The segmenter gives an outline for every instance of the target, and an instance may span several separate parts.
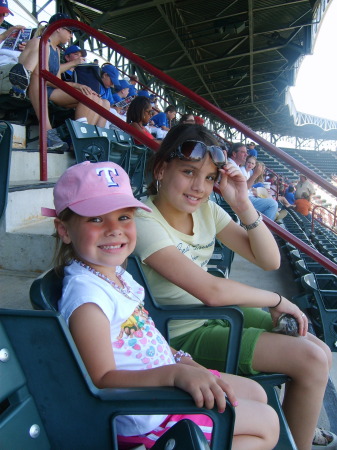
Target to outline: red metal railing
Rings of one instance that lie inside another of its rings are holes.
[[[315,218],[315,213],[316,209],[320,208],[325,210],[330,214],[333,216],[333,227],[336,227],[337,211],[337,206],[335,207],[335,211],[333,212],[331,211],[326,207],[322,205],[318,205],[312,204],[314,205],[312,209],[312,220],[311,231],[314,232],[314,221],[317,220],[318,220],[316,216]],[[333,229],[324,223],[319,221],[320,225],[321,225],[331,230]]]
[[[159,145],[144,134],[120,119],[75,89],[71,87],[48,71],[48,63],[46,55],[46,49],[50,35],[57,29],[63,26],[71,26],[80,29],[99,40],[103,43],[165,83],[204,108],[216,116],[222,121],[235,128],[262,146],[276,156],[288,163],[332,194],[337,197],[337,188],[308,168],[260,136],[248,127],[172,78],[102,33],[81,22],[71,19],[67,19],[50,24],[41,38],[39,50],[39,64],[40,74],[39,85],[40,129],[40,175],[41,181],[47,181],[47,148],[46,125],[47,104],[46,83],[48,81],[69,94],[80,102],[84,103],[106,119],[123,129],[145,145],[154,150],[158,149]],[[337,265],[266,217],[264,219],[269,228],[277,234],[303,251],[337,275]]]

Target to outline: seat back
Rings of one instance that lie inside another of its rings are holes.
[[[96,127],[99,136],[106,137],[109,141],[110,148],[109,149],[109,161],[113,162],[119,165],[129,174],[130,168],[130,163],[131,145],[128,143],[123,143],[118,140],[116,133],[117,131],[113,129],[102,128],[100,127]]]
[[[69,119],[67,119],[66,122],[73,145],[76,161],[78,163],[85,161],[98,162],[109,161],[109,140],[105,137],[98,135],[96,126]]]
[[[2,450],[23,449],[32,450],[45,449],[50,448],[50,444],[34,400],[27,388],[27,380],[3,325],[0,321],[0,430],[0,446]]]
[[[12,127],[9,123],[4,121],[0,121],[0,181],[0,220],[7,206],[8,191],[10,170],[10,166],[12,146],[12,142],[13,132]]]

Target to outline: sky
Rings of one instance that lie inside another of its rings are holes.
[[[336,40],[337,6],[337,0],[331,0],[320,27],[313,51],[313,55],[309,55],[304,58],[298,73],[295,87],[291,87],[290,91],[297,110],[298,111],[337,121],[337,92],[336,73],[337,75]]]

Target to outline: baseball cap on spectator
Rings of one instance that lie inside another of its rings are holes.
[[[138,95],[137,94],[137,90],[134,86],[131,85],[130,89],[129,87],[129,93],[128,97],[132,96],[131,97]]]
[[[150,98],[150,95],[148,91],[146,90],[139,90],[138,92],[138,96],[143,96],[149,98]]]
[[[117,92],[123,89],[129,88],[129,89],[133,87],[133,86],[129,84],[126,80],[122,79],[118,80],[118,85],[114,87]]]
[[[48,23],[49,25],[57,21],[65,19],[71,19],[68,14],[62,13],[57,13],[52,16],[51,17]],[[76,27],[70,26],[65,27],[68,28],[73,31],[77,31],[78,30]]]
[[[114,66],[110,64],[106,64],[101,68],[102,73],[107,73],[115,87],[119,86],[119,78],[118,80],[119,73],[118,69]]]
[[[14,14],[9,10],[8,5],[8,1],[6,0],[0,0],[0,13],[3,14],[11,14],[13,16]]]
[[[72,45],[68,47],[67,47],[64,52],[64,55],[68,55],[74,53],[81,52],[82,57],[88,56],[87,55],[87,51],[83,49],[76,45]]]
[[[55,209],[45,208],[41,208],[42,215],[49,217],[57,217],[64,209],[69,208],[78,215],[90,217],[103,215],[119,209],[130,208],[141,208],[147,211],[151,212],[150,208],[136,199],[133,195],[128,174],[117,164],[110,162],[101,162],[93,163],[86,161],[69,167],[59,179],[56,184],[53,192]]]

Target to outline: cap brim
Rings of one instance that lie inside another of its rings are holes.
[[[4,13],[4,14],[8,13],[13,16],[15,15],[7,8],[5,7],[0,7],[0,13]]]
[[[89,217],[106,214],[120,209],[131,208],[140,208],[146,210],[144,211],[152,212],[151,208],[150,208],[143,203],[134,198],[129,195],[125,194],[115,194],[111,196],[102,196],[98,198],[88,199],[69,206],[72,211],[82,216]]]

